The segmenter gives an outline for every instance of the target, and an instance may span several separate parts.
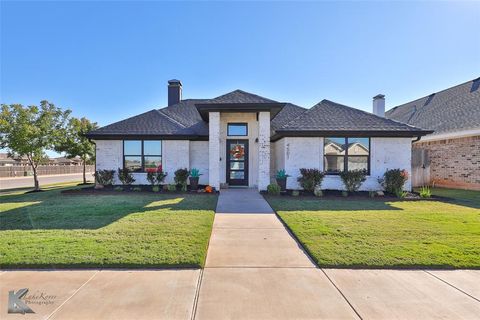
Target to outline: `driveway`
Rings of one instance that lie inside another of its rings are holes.
[[[370,270],[324,269],[317,268],[300,246],[289,233],[257,192],[247,189],[222,191],[220,197],[204,270],[90,270],[68,271],[0,271],[0,318],[7,319],[235,319],[477,319],[480,312],[480,270],[431,271],[425,270]],[[29,305],[36,314],[7,314],[8,291],[28,288]],[[245,212],[244,204],[248,204],[249,213]]]
[[[27,188],[32,187],[33,189],[34,183],[33,176],[26,177],[4,178],[0,178],[0,190],[4,191],[8,189],[23,188]],[[74,174],[50,175],[39,176],[40,186],[48,184],[60,183],[67,182],[83,181],[83,173],[76,173]],[[87,173],[87,181],[94,181],[93,173]]]

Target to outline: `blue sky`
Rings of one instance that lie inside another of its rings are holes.
[[[205,98],[214,97],[238,88],[281,101],[286,101],[309,107],[325,98],[370,111],[372,97],[379,93],[385,94],[388,108],[480,76],[480,2],[294,2],[181,2],[11,2],[1,1],[1,103],[37,104],[44,98],[61,107],[72,109],[75,116],[85,116],[104,125],[166,104],[166,82],[172,78],[182,79],[185,98]]]

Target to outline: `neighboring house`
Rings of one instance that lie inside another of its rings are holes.
[[[374,108],[376,115],[330,101],[323,100],[308,110],[290,103],[279,102],[239,90],[231,92],[213,99],[182,99],[182,84],[177,80],[170,80],[168,87],[168,107],[153,110],[101,128],[86,135],[96,143],[96,170],[128,167],[134,171],[135,183],[146,184],[146,171],[150,168],[160,168],[168,173],[167,183],[173,182],[174,171],[180,168],[199,168],[202,174],[200,184],[209,184],[218,189],[221,184],[252,187],[263,191],[272,180],[276,170],[285,169],[290,176],[287,187],[291,189],[300,189],[297,180],[300,168],[316,168],[328,173],[321,187],[327,189],[344,189],[338,173],[343,170],[364,169],[368,171],[368,177],[361,190],[377,190],[381,188],[378,181],[387,169],[401,168],[411,172],[411,140],[431,132],[384,118],[385,99],[381,95],[374,97]],[[408,181],[404,189],[412,189]]]
[[[429,130],[434,130],[434,133],[425,136],[413,144],[414,185],[433,184],[439,186],[480,190],[480,78],[478,78],[393,108],[385,114],[389,118]]]
[[[53,165],[57,165],[72,166],[82,165],[82,161],[80,157],[78,156],[71,158],[64,157],[50,158],[49,160],[49,164]]]
[[[14,156],[14,157],[11,156],[7,153],[0,153],[0,166],[24,166],[28,165],[28,160],[24,157],[18,157]]]

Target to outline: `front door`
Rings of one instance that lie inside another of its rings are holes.
[[[231,139],[226,141],[226,146],[227,152],[226,159],[227,159],[226,166],[226,179],[228,184],[231,185],[248,186],[248,140]]]

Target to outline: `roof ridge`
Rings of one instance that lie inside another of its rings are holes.
[[[428,97],[434,94],[436,95],[440,93],[444,92],[448,90],[468,84],[468,83],[480,80],[480,77],[478,77],[471,80],[452,86],[448,88],[437,91],[421,97],[399,105],[393,107],[387,111],[385,112],[389,112],[392,111],[396,109],[415,102],[419,101]]]
[[[380,119],[387,121],[393,122],[404,125],[408,126],[415,129],[423,129],[400,121],[399,121],[384,117],[376,115],[376,114],[368,112],[364,110],[359,109],[342,104],[330,100],[324,99],[319,103],[325,102],[332,103],[345,108],[353,109],[357,111],[361,112],[370,116],[373,116]]]
[[[184,125],[178,121],[172,118],[168,115],[161,110],[163,109],[153,109],[155,110],[159,113],[164,116],[173,123],[179,125],[183,128],[184,128],[188,127]]]

